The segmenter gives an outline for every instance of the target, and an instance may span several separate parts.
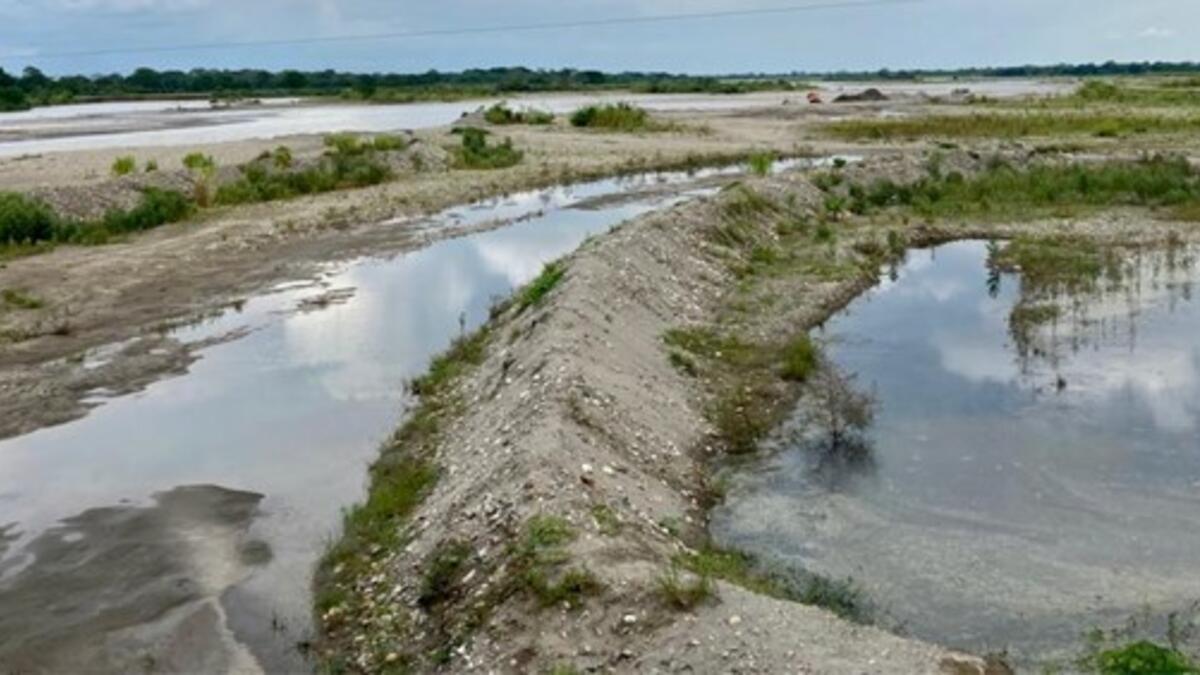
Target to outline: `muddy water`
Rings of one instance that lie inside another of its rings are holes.
[[[872,601],[884,623],[922,638],[981,653],[1006,650],[1021,664],[1043,663],[1079,654],[1083,632],[1094,627],[1115,628],[1135,618],[1149,634],[1164,629],[1166,614],[1178,611],[1181,624],[1193,619],[1200,589],[1200,311],[1191,291],[1198,274],[1183,251],[1146,253],[1131,259],[1123,282],[1105,282],[1091,294],[1057,297],[1062,316],[1016,341],[1009,331],[1009,315],[1024,289],[1018,276],[988,274],[984,242],[964,242],[912,253],[894,281],[889,280],[831,320],[820,334],[836,364],[857,375],[857,386],[874,389],[882,408],[867,436],[872,452],[863,462],[837,463],[823,459],[797,417],[770,442],[778,452],[754,466],[738,471],[728,504],[716,514],[715,533],[722,542],[755,552],[771,564],[841,578],[852,577]]]
[[[389,258],[367,258],[332,267],[314,282],[285,285],[213,320],[177,331],[175,337],[190,344],[225,335],[241,336],[204,349],[188,374],[158,382],[139,394],[112,399],[96,393],[97,408],[82,420],[0,442],[0,671],[90,672],[267,670],[276,672],[306,669],[297,645],[309,639],[310,573],[324,545],[337,531],[341,509],[362,497],[367,466],[408,405],[403,386],[459,333],[480,325],[493,301],[533,278],[545,263],[628,218],[715,190],[710,181],[737,171],[725,169],[610,180],[517,195],[449,210],[422,224],[429,228],[496,224],[501,226]],[[84,364],[97,364],[113,352],[107,348],[90,355]]]

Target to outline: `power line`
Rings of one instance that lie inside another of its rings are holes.
[[[824,2],[754,9],[652,15],[644,16],[498,26],[439,29],[316,37],[200,43],[56,52],[34,54],[29,57],[40,59],[132,54],[180,52],[249,47],[289,46],[362,41],[408,39],[479,34],[569,29],[669,22],[787,14],[836,9],[848,9],[895,5],[919,4],[929,0],[831,0]]]

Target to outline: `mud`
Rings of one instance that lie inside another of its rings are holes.
[[[90,509],[39,535],[27,545],[22,568],[8,569],[0,579],[0,633],[6,637],[0,645],[0,671],[36,673],[93,672],[249,672],[258,668],[252,657],[232,639],[220,598],[223,591],[245,577],[262,560],[263,546],[247,540],[246,531],[256,515],[261,495],[208,486],[188,486],[155,495],[150,506],[120,505]]]

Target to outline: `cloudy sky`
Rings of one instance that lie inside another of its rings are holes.
[[[433,31],[838,3],[844,0],[423,0],[0,0],[0,66],[12,71],[31,63],[52,74],[127,71],[142,64],[159,68],[242,67],[395,71],[453,70],[494,65],[650,70],[708,73],[930,67],[1121,60],[1199,60],[1200,0],[914,0],[902,3],[819,9],[782,14],[569,28],[282,46],[245,46],[163,52],[63,55],[70,52],[419,31]]]

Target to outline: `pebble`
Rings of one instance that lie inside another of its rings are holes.
[[[628,614],[623,616],[622,620],[624,624],[629,625],[637,624],[638,618],[635,614]]]
[[[734,615],[729,618],[728,623],[731,626],[735,626],[740,624],[742,620],[740,616]]]

